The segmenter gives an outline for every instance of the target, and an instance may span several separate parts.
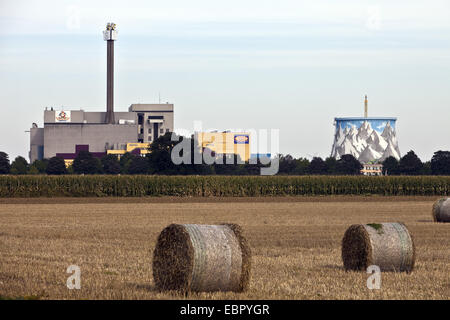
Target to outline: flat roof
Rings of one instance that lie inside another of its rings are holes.
[[[333,118],[337,121],[354,120],[363,120],[361,121],[368,120],[397,120],[397,118],[395,117],[358,117],[341,117],[343,118],[335,117],[337,118]]]

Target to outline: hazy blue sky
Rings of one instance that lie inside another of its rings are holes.
[[[213,1],[209,0],[173,1],[0,1],[0,151],[5,151],[13,158],[20,154],[28,159],[29,137],[26,132],[34,121],[43,126],[43,111],[45,107],[83,109],[87,111],[103,111],[106,107],[106,46],[101,33],[107,21],[117,23],[119,38],[115,45],[115,111],[125,111],[131,103],[156,103],[160,91],[162,103],[168,101],[175,104],[175,127],[192,130],[194,120],[201,120],[205,128],[280,129],[280,152],[300,156],[330,156],[334,132],[333,117],[362,116],[364,94],[369,96],[369,116],[398,117],[397,126],[400,150],[403,154],[413,148],[423,160],[429,160],[435,150],[450,150],[450,1],[359,1],[242,0]]]

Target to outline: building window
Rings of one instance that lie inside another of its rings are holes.
[[[148,141],[152,141],[152,136],[150,134],[148,137]]]
[[[152,129],[150,127],[148,130],[149,135],[150,134],[152,133]]]
[[[161,134],[164,133],[164,129],[161,128],[160,131]]]
[[[169,130],[167,127],[166,132],[166,133],[170,131]]]
[[[140,134],[143,134],[144,130],[142,127],[140,130]]]

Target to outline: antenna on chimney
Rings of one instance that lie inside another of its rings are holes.
[[[365,105],[364,112],[364,117],[367,118],[368,116],[368,100],[367,95],[365,95],[365,99],[364,104]]]
[[[115,124],[114,113],[114,103],[113,99],[114,79],[114,41],[117,40],[117,34],[116,27],[115,23],[108,23],[105,30],[103,32],[103,37],[106,42],[107,40],[107,102],[106,123],[111,124]]]

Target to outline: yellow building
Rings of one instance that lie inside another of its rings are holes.
[[[247,162],[250,158],[250,134],[245,132],[199,132],[195,134],[199,145],[202,151],[207,148],[217,154],[225,154],[223,155],[235,154],[240,156],[241,160]]]
[[[136,149],[139,149],[140,155],[144,155],[148,153],[149,153],[148,148],[150,147],[150,143],[127,143],[126,148],[127,149],[111,150],[107,150],[107,154],[113,154],[118,155],[119,158],[124,154],[127,152],[131,152]]]

